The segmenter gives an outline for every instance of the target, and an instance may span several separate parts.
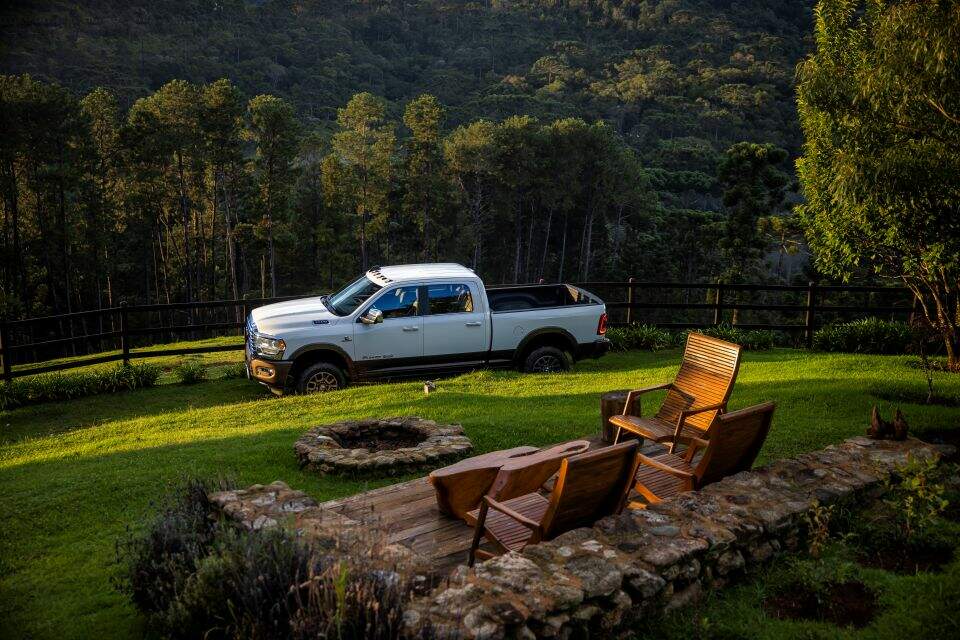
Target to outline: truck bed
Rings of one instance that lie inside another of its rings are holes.
[[[493,313],[519,311],[599,303],[589,293],[575,286],[563,284],[535,285],[486,288],[486,292],[490,308]]]

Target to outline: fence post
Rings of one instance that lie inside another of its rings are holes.
[[[722,319],[723,289],[724,289],[722,280],[718,279],[715,296],[714,313],[714,318],[713,322],[714,326],[720,326]]]
[[[635,277],[630,277],[628,280],[627,302],[628,306],[627,307],[626,322],[629,327],[633,322],[633,310],[632,306],[634,298],[634,289],[633,285],[635,281]]]
[[[0,354],[0,361],[2,361],[2,377],[4,382],[8,383],[12,380],[11,365],[11,360],[9,352],[9,338],[7,321],[5,317],[0,318],[0,350],[2,350],[2,354]]]
[[[120,333],[122,357],[123,363],[125,366],[130,364],[130,354],[128,328],[128,314],[126,301],[120,301]]]
[[[805,337],[806,347],[810,350],[813,346],[813,340],[815,324],[815,311],[816,289],[816,283],[812,281],[808,282],[805,322]]]

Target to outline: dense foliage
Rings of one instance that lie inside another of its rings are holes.
[[[644,350],[656,351],[673,347],[684,347],[690,331],[672,331],[651,325],[641,324],[634,324],[623,327],[611,327],[606,334],[611,342],[611,348],[615,351]],[[696,332],[740,345],[744,350],[755,351],[763,351],[771,349],[775,343],[774,333],[766,330],[748,330],[725,324],[715,326],[696,330]]]
[[[606,335],[611,342],[611,349],[615,351],[644,350],[655,351],[672,347],[675,345],[674,337],[668,330],[645,324],[633,324],[623,327],[613,327],[609,328]]]
[[[743,140],[799,150],[792,94],[792,68],[802,53],[810,15],[806,4],[685,0],[463,2],[459,0],[302,2],[96,2],[9,3],[4,6],[0,69],[11,74],[0,88],[0,115],[8,135],[0,141],[4,251],[1,307],[12,316],[112,305],[120,299],[162,301],[328,290],[367,264],[431,259],[457,260],[473,266],[490,282],[630,275],[689,281],[716,277],[730,270],[729,258],[701,238],[725,236],[729,247],[792,242],[782,230],[759,237],[752,223],[760,209],[722,198],[725,190],[751,191],[749,185],[717,179],[725,150]],[[727,212],[739,211],[738,225],[723,229]],[[778,196],[761,199],[777,210]]]
[[[771,349],[775,343],[774,332],[766,330],[755,330],[743,329],[730,325],[723,324],[713,327],[696,330],[700,333],[740,345],[744,350],[753,351],[763,351]]]
[[[960,13],[959,1],[902,2],[898,0],[822,0],[817,7],[816,33],[817,51],[800,66],[799,112],[806,139],[803,157],[797,165],[807,203],[801,207],[801,215],[821,269],[848,278],[866,268],[901,281],[913,291],[930,323],[943,338],[950,367],[960,370],[960,180]]]
[[[163,638],[220,638],[262,640],[298,638],[399,639],[404,601],[409,595],[409,577],[395,571],[393,566],[377,553],[378,546],[356,541],[322,551],[281,526],[246,532],[218,519],[206,492],[225,486],[191,479],[164,496],[159,511],[143,531],[130,531],[117,544],[117,559],[121,572],[116,584],[146,616],[151,629]]]
[[[26,405],[54,401],[66,400],[104,393],[112,393],[155,386],[161,372],[159,367],[149,364],[137,364],[125,365],[121,364],[109,369],[99,369],[81,372],[47,374],[16,379],[0,386],[0,409],[9,409]]]
[[[836,352],[885,354],[905,354],[917,339],[914,330],[908,323],[888,321],[875,318],[867,318],[845,323],[839,323],[827,326],[815,332],[813,343],[814,348],[821,351]]]

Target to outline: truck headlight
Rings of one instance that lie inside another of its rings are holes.
[[[286,345],[283,339],[257,334],[254,338],[254,348],[257,354],[271,358],[281,358],[286,347]]]

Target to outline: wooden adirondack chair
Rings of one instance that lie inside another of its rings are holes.
[[[651,457],[639,455],[640,466],[636,475],[636,489],[651,505],[683,492],[697,489],[728,476],[751,468],[768,434],[775,406],[772,401],[741,410],[719,415],[710,428],[707,440],[680,435],[677,440],[688,446],[683,455],[667,453]],[[695,463],[696,452],[702,449],[703,453]],[[631,502],[631,506],[647,506]]]
[[[429,482],[434,486],[440,511],[464,520],[468,511],[477,509],[483,497],[490,489],[503,465],[524,466],[536,465],[546,476],[530,490],[535,490],[559,469],[560,461],[565,457],[586,451],[589,447],[589,441],[577,440],[544,449],[533,447],[519,447],[512,449],[492,452],[460,461],[454,464],[429,473]]]
[[[565,458],[560,465],[559,477],[548,499],[535,490],[551,476],[537,464],[524,466],[519,460],[501,468],[499,475],[478,509],[468,513],[468,521],[474,520],[475,531],[467,563],[472,567],[477,557],[488,558],[491,554],[478,549],[484,535],[502,552],[522,549],[528,545],[547,540],[572,529],[591,525],[602,517],[618,513],[623,509],[637,469],[639,443],[633,441]]]
[[[610,423],[617,427],[614,443],[619,442],[623,429],[655,442],[670,442],[669,451],[673,452],[680,436],[703,438],[716,416],[724,411],[739,369],[741,346],[697,333],[691,332],[688,337],[680,369],[674,382],[649,387],[632,391],[628,394],[623,414],[610,417]],[[652,417],[641,417],[641,411],[634,409],[634,404],[644,393],[666,389],[668,394],[658,412]]]

